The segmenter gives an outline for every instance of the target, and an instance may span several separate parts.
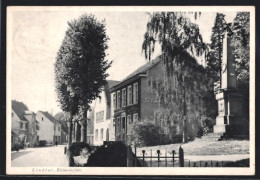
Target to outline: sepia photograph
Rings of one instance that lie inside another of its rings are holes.
[[[6,174],[15,175],[254,175],[255,171],[255,7],[250,6],[102,6],[7,6],[6,31],[7,39],[6,80],[7,84],[6,95]]]

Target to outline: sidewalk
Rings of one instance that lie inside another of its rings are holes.
[[[12,159],[11,165],[14,167],[67,167],[68,165],[67,157],[64,153],[64,149],[65,145],[57,145],[59,146],[55,146],[36,148],[26,148],[25,150],[21,150],[18,152],[12,152]]]
[[[187,155],[185,156],[184,154],[184,158],[185,160],[196,161],[236,161],[244,159],[248,159],[249,158],[249,154],[236,154],[234,155],[209,155],[201,156],[203,155],[197,156],[191,155]]]

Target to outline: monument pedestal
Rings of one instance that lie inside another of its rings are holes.
[[[237,90],[232,90],[228,89],[230,90],[223,90],[220,92],[216,94],[216,100],[218,100],[218,114],[219,114],[216,119],[216,124],[214,127],[214,132],[215,134],[219,134],[222,138],[230,138],[235,137],[248,136],[247,125],[242,117],[242,97],[238,92]]]

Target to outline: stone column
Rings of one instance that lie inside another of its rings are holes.
[[[220,134],[223,137],[233,137],[239,135],[244,135],[246,127],[244,125],[245,123],[241,116],[242,108],[242,97],[239,93],[237,86],[237,82],[235,72],[234,61],[234,57],[232,53],[231,38],[226,35],[223,41],[223,55],[222,66],[221,83],[219,92],[216,95],[216,99],[218,102],[218,115],[216,119],[216,124],[214,127],[214,133]]]

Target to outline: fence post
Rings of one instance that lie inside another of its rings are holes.
[[[181,146],[180,145],[179,152],[179,161],[180,167],[184,167],[184,152]]]
[[[160,156],[160,150],[157,150],[158,158],[158,166],[159,168]]]
[[[144,164],[145,154],[145,150],[142,150],[143,157],[142,161],[143,159],[143,166],[144,168]]]
[[[175,156],[174,158],[175,154],[175,152],[176,151],[172,150],[172,156],[173,160],[172,158],[173,162],[173,168],[174,166]]]
[[[137,154],[136,145],[134,146],[135,150],[135,155],[134,162],[135,168],[137,165]]]
[[[166,151],[165,154],[165,165],[167,168],[167,150],[164,151]]]
[[[131,146],[127,146],[127,167],[132,167],[133,165],[133,154],[131,152]]]

